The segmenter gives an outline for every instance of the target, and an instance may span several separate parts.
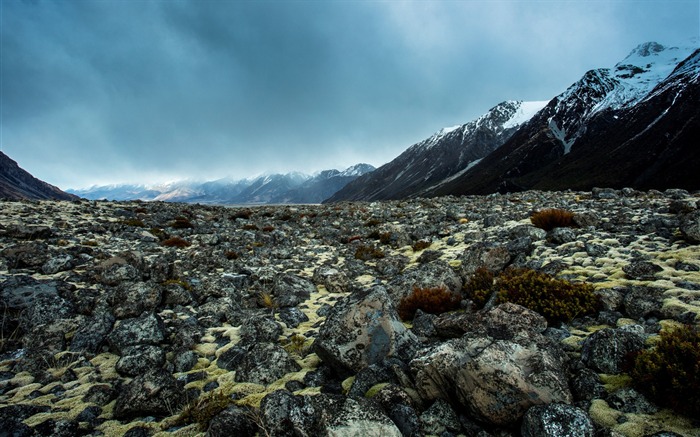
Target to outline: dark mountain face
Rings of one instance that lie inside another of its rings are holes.
[[[393,161],[351,182],[325,202],[330,202],[346,200],[380,200],[397,199],[419,194],[464,171],[496,149],[516,130],[519,123],[529,118],[525,113],[532,110],[532,103],[526,104],[522,102],[508,101],[498,105],[481,117],[464,125],[444,129],[427,139],[412,146]],[[535,103],[536,110],[545,104]]]
[[[674,72],[633,105],[612,105],[593,111],[615,88],[607,87],[612,83],[602,76],[597,80],[581,80],[573,93],[568,91],[555,99],[497,150],[464,175],[429,193],[433,195],[456,194],[480,194],[535,189],[559,190],[568,189],[585,190],[595,186],[663,189],[677,187],[693,190],[700,189],[700,152],[697,148],[697,140],[700,136],[700,108],[697,103],[700,99],[700,62],[698,51],[680,63]]]
[[[29,199],[34,200],[75,200],[80,199],[76,196],[63,192],[58,188],[36,178],[18,166],[16,162],[0,151],[0,198],[15,200]]]

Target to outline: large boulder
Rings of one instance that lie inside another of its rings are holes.
[[[593,437],[594,433],[594,424],[584,410],[565,404],[552,404],[550,405],[540,405],[534,406],[528,410],[523,419],[521,430],[522,437]]]
[[[284,274],[276,277],[272,289],[272,293],[275,299],[275,303],[281,307],[293,307],[303,302],[309,298],[311,294],[316,291],[316,286],[310,281],[301,277],[289,274]]]
[[[421,350],[410,365],[415,378],[417,391],[424,400],[442,399],[465,408],[475,417],[485,422],[501,426],[514,425],[531,406],[556,402],[571,403],[572,397],[568,387],[566,357],[559,347],[540,332],[547,326],[536,313],[514,304],[504,304],[483,315],[463,337]]]
[[[319,334],[314,344],[315,351],[321,359],[338,370],[356,372],[371,364],[378,363],[388,357],[397,357],[407,362],[413,357],[418,345],[418,341],[413,333],[407,330],[398,317],[396,310],[385,289],[379,285],[370,289],[358,291],[338,301],[319,330]]]
[[[700,210],[698,210],[685,215],[681,218],[680,225],[680,230],[683,236],[687,241],[691,243],[696,244],[700,243]]]
[[[621,328],[614,329],[610,328],[603,329],[592,334],[583,343],[582,348],[581,359],[586,366],[596,371],[609,374],[616,374],[622,371],[625,358],[631,353],[643,349],[645,343],[644,330],[640,325],[629,325]]]
[[[406,297],[412,292],[414,287],[423,288],[444,287],[453,292],[460,293],[462,286],[462,278],[450,265],[443,261],[438,260],[428,263],[420,264],[415,268],[406,269],[402,274],[391,280],[387,286],[387,290],[394,303],[398,305],[402,298]]]
[[[156,415],[164,416],[174,414],[185,399],[183,386],[170,374],[163,369],[154,369],[137,377],[124,387],[117,398],[114,410],[114,417],[120,420],[137,416]]]
[[[164,340],[164,327],[162,319],[157,314],[145,313],[137,318],[124,319],[117,322],[112,331],[107,338],[110,346],[113,350],[121,355],[125,347],[146,344],[156,345]]]
[[[289,355],[283,348],[278,345],[269,343],[258,343],[252,347],[250,351],[245,355],[236,369],[235,380],[241,382],[249,382],[266,385],[272,383],[288,373],[299,371],[301,368]]]
[[[153,311],[161,303],[162,295],[161,289],[157,285],[147,282],[138,282],[134,283],[124,283],[117,287],[112,296],[111,301],[114,314],[118,319],[133,317],[137,317],[145,311]]]

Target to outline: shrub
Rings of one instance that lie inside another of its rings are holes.
[[[631,374],[635,386],[643,393],[659,404],[673,409],[690,417],[700,417],[700,333],[696,327],[687,325],[671,331],[662,331],[660,340],[655,348],[642,351],[636,356]]]
[[[382,223],[379,219],[373,218],[368,220],[364,225],[367,227],[374,227],[379,225]]]
[[[193,225],[188,218],[180,216],[176,217],[174,221],[172,222],[170,226],[176,229],[190,229],[194,227]]]
[[[238,218],[248,220],[252,215],[252,210],[248,209],[239,209],[241,210],[237,210],[230,216],[231,220],[240,219]]]
[[[356,248],[355,254],[355,259],[366,261],[384,258],[385,256],[384,252],[380,250],[373,246],[361,245]]]
[[[423,250],[431,246],[431,243],[427,241],[423,240],[419,240],[419,241],[415,243],[412,247],[413,251],[416,252]]]
[[[225,253],[225,257],[229,260],[234,260],[238,259],[240,255],[235,251],[228,251]]]
[[[424,288],[414,287],[412,293],[401,299],[397,309],[398,313],[402,320],[412,320],[417,310],[420,309],[425,312],[433,314],[438,314],[457,309],[460,307],[461,300],[461,296],[448,290],[444,287],[438,287]]]
[[[276,229],[272,226],[264,226],[262,229],[263,232],[272,232]]]
[[[494,288],[494,282],[495,276],[490,270],[483,266],[476,269],[469,281],[464,284],[463,289],[463,294],[473,300],[478,307],[483,307]]]
[[[176,247],[181,248],[188,247],[192,244],[186,240],[180,237],[176,236],[167,239],[161,242],[162,245],[168,247]]]
[[[483,306],[493,290],[498,291],[497,303],[511,302],[528,308],[541,314],[551,323],[569,321],[578,316],[595,312],[599,306],[599,298],[594,292],[594,288],[589,284],[582,283],[578,284],[556,278],[547,274],[529,269],[508,269],[500,274],[489,289],[479,289],[476,285],[480,280],[486,288],[488,284],[487,276],[482,272],[483,277],[475,280],[474,284],[469,286],[469,296],[477,306]]]
[[[258,226],[254,224],[247,224],[242,227],[243,231],[244,230],[256,231],[259,230]]]
[[[139,219],[135,218],[130,218],[132,219],[125,219],[123,222],[124,225],[135,227],[141,227],[141,228],[145,227],[145,225],[143,221]]]
[[[572,227],[576,225],[573,220],[574,214],[569,211],[561,209],[546,209],[533,213],[530,218],[533,225],[546,231],[551,230],[557,227]]]

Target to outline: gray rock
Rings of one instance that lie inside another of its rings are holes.
[[[656,274],[664,270],[656,264],[646,261],[633,261],[629,264],[622,267],[623,270],[629,278],[643,281],[651,281],[656,278]]]
[[[303,302],[309,298],[312,293],[316,292],[316,286],[310,281],[301,277],[289,274],[283,274],[275,278],[272,291],[276,303],[281,307],[293,307]]]
[[[325,419],[316,423],[313,435],[321,435],[351,437],[402,437],[401,432],[393,422],[371,402],[365,399],[356,399],[337,396],[322,395],[308,397],[307,402],[311,404],[319,417]]]
[[[274,320],[271,316],[265,315],[256,315],[245,320],[240,329],[241,345],[248,345],[267,342],[277,342],[283,331],[282,326]]]
[[[347,370],[356,372],[372,364],[377,363],[388,357],[396,357],[408,361],[413,355],[418,345],[416,337],[408,331],[398,317],[395,309],[384,288],[378,286],[370,289],[356,292],[338,301],[319,330],[319,334],[314,344],[315,351],[321,359],[339,371]]]
[[[235,380],[239,382],[251,382],[264,385],[272,383],[288,373],[299,371],[300,367],[281,346],[275,344],[265,343],[258,343],[253,346],[249,352],[243,359],[236,369]]]
[[[251,413],[242,408],[235,405],[232,405],[227,408],[215,416],[210,422],[206,435],[209,437],[228,437],[233,435],[239,437],[254,437],[258,430],[258,426],[251,420]]]
[[[102,284],[114,286],[126,281],[133,281],[139,278],[140,274],[138,270],[134,266],[127,264],[120,258],[118,259],[120,260],[106,266],[100,275],[99,278]]]
[[[695,211],[682,216],[680,223],[680,230],[684,238],[689,242],[695,244],[700,244],[700,211]]]
[[[227,370],[232,371],[236,370],[241,363],[242,363],[249,351],[248,348],[241,347],[237,346],[234,346],[221,353],[217,359],[217,367]]]
[[[180,384],[167,371],[160,369],[153,369],[146,373],[138,376],[124,387],[120,392],[114,408],[114,419],[126,419],[138,416],[154,415],[159,416],[171,415],[178,411],[181,404],[185,401],[184,390]]]
[[[593,187],[592,190],[592,195],[594,199],[616,199],[620,197],[620,191],[610,188],[605,188]]]
[[[661,309],[663,305],[664,295],[664,290],[650,287],[638,286],[627,288],[623,300],[623,310],[627,316],[636,320],[652,316],[657,316],[661,313]]]
[[[399,429],[403,436],[421,436],[421,428],[420,419],[416,411],[412,398],[399,386],[392,384],[388,384],[379,390],[374,397],[371,399],[378,404]]]
[[[281,321],[285,323],[289,328],[296,328],[300,324],[309,320],[307,316],[299,309],[295,307],[286,307],[280,309],[278,314]]]
[[[112,350],[121,355],[126,347],[145,344],[157,345],[164,340],[164,332],[163,323],[161,319],[157,314],[147,313],[137,318],[124,319],[117,322],[107,339]]]
[[[640,414],[654,414],[658,412],[659,408],[653,404],[643,395],[634,389],[629,387],[626,387],[618,390],[611,394],[606,400],[611,407],[617,410],[625,413]]]
[[[547,325],[534,323],[534,327],[521,317],[530,310],[523,309],[517,312],[517,305],[509,304],[504,311],[500,306],[483,316],[474,319],[473,326],[462,338],[452,340],[421,350],[410,364],[418,393],[425,400],[442,399],[465,408],[477,419],[500,426],[508,426],[518,421],[529,407],[542,403],[561,402],[570,403],[572,399],[566,374],[566,357],[559,347],[537,331]]]
[[[349,280],[345,274],[335,268],[327,266],[321,266],[314,270],[312,281],[316,284],[324,286],[329,293],[346,293],[348,290]]]
[[[477,243],[467,248],[460,258],[461,264],[461,272],[463,277],[467,277],[471,275],[480,267],[484,267],[495,273],[499,272],[507,266],[511,259],[511,255],[506,247],[502,246],[496,246],[485,243]]]
[[[425,434],[432,435],[442,435],[444,432],[457,433],[461,430],[461,425],[458,416],[452,408],[449,403],[441,399],[437,399],[429,408],[420,415],[420,419],[422,426],[422,430]]]
[[[395,305],[399,304],[401,299],[409,295],[412,291],[414,287],[423,288],[444,287],[455,293],[460,293],[462,286],[462,280],[459,274],[444,261],[439,260],[424,264],[420,264],[415,268],[407,269],[400,275],[389,282],[386,287],[388,293]]]
[[[42,269],[43,273],[47,275],[51,275],[55,274],[59,272],[70,270],[73,266],[73,256],[66,254],[64,254],[51,258],[43,264]]]
[[[122,348],[121,358],[117,361],[115,368],[119,374],[127,376],[134,376],[143,374],[152,369],[161,368],[165,362],[165,353],[160,347],[146,344],[130,346]]]
[[[589,400],[604,398],[607,393],[604,388],[599,375],[595,372],[587,368],[583,368],[574,374],[571,379],[571,386],[574,399],[578,401],[591,401]]]
[[[260,406],[260,412],[264,426],[270,435],[284,437],[292,437],[310,435],[310,431],[313,426],[314,418],[316,411],[310,403],[307,403],[303,397],[296,396],[285,390],[277,390],[265,396],[262,400]]]
[[[176,355],[173,361],[174,367],[175,372],[186,372],[190,370],[197,364],[199,355],[193,351],[184,351]]]
[[[562,404],[551,404],[549,405],[540,405],[534,406],[528,410],[523,419],[521,430],[522,437],[593,437],[594,433],[594,426],[592,421],[585,411],[573,406]]]
[[[578,212],[574,214],[573,219],[575,225],[581,228],[595,228],[600,224],[601,220],[600,216],[596,212],[592,211],[586,211],[582,212]]]
[[[40,326],[49,324],[59,320],[73,317],[75,313],[72,303],[56,294],[42,294],[34,297],[32,304],[24,310],[20,317],[20,325],[26,332]]]
[[[581,359],[586,366],[601,373],[616,374],[621,372],[625,357],[630,353],[641,350],[644,346],[644,336],[640,333],[627,330],[607,328],[596,332],[589,336],[583,343],[582,348]]]
[[[568,228],[555,228],[548,232],[548,241],[555,244],[563,244],[571,242],[576,240],[576,234],[572,229]]]
[[[114,324],[115,320],[111,313],[104,312],[86,320],[76,331],[71,341],[70,350],[77,352],[82,351],[95,354],[99,352]]]
[[[135,283],[124,283],[117,287],[111,299],[114,315],[119,319],[137,317],[145,311],[153,311],[160,305],[162,297],[161,289],[157,285],[146,282],[139,282]]]

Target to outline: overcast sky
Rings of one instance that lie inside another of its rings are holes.
[[[229,176],[240,178],[267,172],[314,171],[365,162],[379,166],[441,128],[468,122],[503,100],[547,100],[559,94],[591,68],[612,67],[640,43],[651,41],[674,45],[700,36],[700,0],[511,1],[291,1],[1,0],[2,101],[0,142],[2,151],[39,178],[65,189],[120,182],[156,182],[188,178],[209,180]]]

